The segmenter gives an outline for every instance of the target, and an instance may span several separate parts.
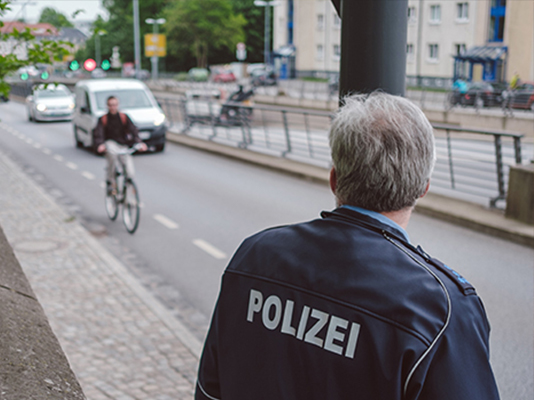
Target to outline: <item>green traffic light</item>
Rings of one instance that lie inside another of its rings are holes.
[[[45,72],[41,73],[41,79],[46,80],[49,78],[49,73],[47,71],[43,71]]]
[[[24,81],[28,79],[29,78],[29,74],[25,72],[20,75],[20,79]]]
[[[70,62],[69,67],[70,70],[75,71],[79,69],[80,68],[80,64],[75,60],[74,60]]]
[[[101,66],[102,70],[106,71],[110,69],[111,65],[109,60],[103,60],[101,64]]]

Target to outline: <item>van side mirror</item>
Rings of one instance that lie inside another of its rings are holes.
[[[86,114],[90,113],[90,111],[88,107],[86,106],[84,106],[80,108],[81,113],[88,113]]]

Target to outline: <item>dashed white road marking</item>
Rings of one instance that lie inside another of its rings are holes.
[[[53,157],[56,161],[61,162],[65,159],[63,157],[59,155],[56,155]]]
[[[29,138],[27,138],[26,137],[25,142],[29,144],[33,144],[34,143],[33,139]]]
[[[107,188],[106,187],[106,186],[105,182],[100,182],[99,186],[103,189]]]
[[[68,161],[65,165],[69,168],[73,170],[77,170],[78,168],[78,167],[75,163],[69,162]]]
[[[47,148],[43,148],[42,151],[44,154],[50,155],[52,153],[50,149]]]
[[[154,217],[155,220],[159,222],[163,225],[169,229],[178,229],[178,224],[161,214],[155,214]]]
[[[39,149],[43,146],[39,143],[34,143],[33,146],[34,148]]]
[[[207,242],[201,239],[195,239],[192,243],[213,257],[217,259],[223,259],[227,257],[225,253],[215,247]]]
[[[95,175],[87,171],[83,171],[82,174],[85,178],[89,180],[93,180],[96,179]]]

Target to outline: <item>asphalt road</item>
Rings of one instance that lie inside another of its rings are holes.
[[[107,219],[104,208],[104,159],[74,147],[71,123],[29,123],[23,105],[12,102],[0,105],[0,123],[8,132],[0,136],[0,146],[53,196],[92,231],[170,307],[176,307],[176,313],[202,336],[216,298],[221,274],[231,255],[243,238],[263,228],[317,217],[321,210],[334,208],[334,200],[326,186],[256,167],[236,161],[169,144],[164,153],[135,156],[136,176],[143,204],[140,227],[134,235],[129,235],[119,221],[112,222]],[[534,396],[534,250],[416,214],[410,223],[409,232],[413,243],[420,243],[427,252],[443,260],[473,283],[484,301],[492,327],[492,361],[503,399],[531,400]]]

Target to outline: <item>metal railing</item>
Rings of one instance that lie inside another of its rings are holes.
[[[274,155],[329,168],[331,163],[328,135],[333,113],[293,108],[257,105],[248,108],[235,103],[236,115],[232,120],[221,118],[221,105],[217,102],[208,102],[203,106],[204,115],[201,119],[191,108],[187,109],[187,99],[161,98],[157,98],[171,123],[171,129],[183,134],[263,153]],[[438,158],[432,180],[433,187],[446,190],[449,195],[462,194],[475,196],[481,202],[489,200],[491,207],[497,207],[497,202],[505,200],[509,166],[523,163],[521,134],[494,130],[478,129],[435,123],[434,125]]]

